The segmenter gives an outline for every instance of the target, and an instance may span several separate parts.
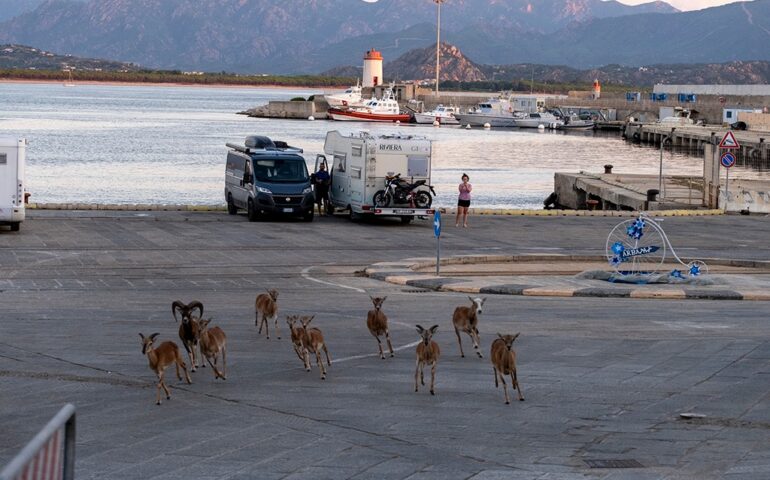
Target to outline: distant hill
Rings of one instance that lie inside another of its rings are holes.
[[[656,83],[679,84],[770,84],[770,61],[736,61],[723,63],[675,64],[659,64],[642,67],[630,67],[614,64],[593,69],[581,70],[563,66],[538,65],[524,64],[500,66],[479,66],[488,78],[512,81],[517,80],[528,82],[533,78],[540,83],[562,84],[589,83],[598,78],[603,84],[646,86],[650,87]]]
[[[111,71],[122,72],[137,71],[141,68],[137,65],[106,60],[83,58],[66,55],[60,55],[28,46],[7,44],[0,46],[0,69],[23,69],[46,70],[66,70],[70,69],[80,71]]]
[[[152,68],[250,73],[308,73],[326,70],[335,65],[359,64],[366,49],[376,47],[390,60],[414,48],[435,44],[435,4],[427,0],[382,0],[372,3],[355,0],[154,0],[47,0],[33,11],[25,11],[0,25],[0,43],[25,44],[85,57],[108,58],[145,65]],[[522,61],[517,45],[528,44],[526,61],[541,63],[567,63],[575,53],[569,51],[571,45],[560,40],[565,29],[576,32],[579,25],[599,19],[631,18],[655,12],[662,17],[678,17],[677,10],[662,1],[629,7],[614,0],[452,0],[442,7],[442,32],[451,43],[460,47],[478,61],[503,64]],[[607,63],[601,53],[623,44],[606,46],[590,59],[589,64]],[[623,28],[620,33],[643,42],[647,37],[635,29]],[[742,28],[745,21],[735,27]],[[34,0],[17,0],[28,3]]]
[[[418,80],[435,78],[436,58],[436,44],[424,49],[415,49],[404,54],[394,61],[387,63],[383,66],[383,73],[387,76],[399,79],[409,79]],[[457,47],[443,42],[440,49],[440,65],[441,79],[458,81],[471,82],[486,80],[486,76],[477,65],[467,59]]]
[[[490,65],[477,64],[465,56],[457,47],[442,42],[440,78],[442,82],[450,81],[461,82],[519,82],[527,84],[534,81],[540,84],[588,84],[597,78],[604,84],[636,86],[651,86],[656,83],[682,84],[770,84],[770,62],[764,61],[687,64],[659,64],[642,67],[631,67],[614,64],[591,69],[577,69],[572,67],[534,64]],[[433,79],[435,75],[435,45],[425,49],[415,49],[384,65],[383,72],[386,79],[411,80]],[[338,67],[335,71],[350,77],[361,75],[361,69],[353,67]]]

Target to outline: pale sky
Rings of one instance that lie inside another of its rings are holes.
[[[697,10],[736,2],[733,0],[662,0],[680,10],[685,11]],[[643,3],[647,3],[651,0],[617,0],[620,2],[629,5],[637,5]]]

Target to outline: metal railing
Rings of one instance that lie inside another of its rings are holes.
[[[0,473],[0,480],[74,480],[75,446],[75,406],[67,403]]]

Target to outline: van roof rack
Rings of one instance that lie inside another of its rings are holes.
[[[244,141],[244,145],[240,145],[228,142],[226,146],[240,152],[248,154],[258,151],[288,152],[295,153],[303,153],[303,149],[296,147],[290,146],[287,142],[278,140],[274,141],[266,136],[252,135],[246,137]]]

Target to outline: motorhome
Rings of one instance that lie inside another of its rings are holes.
[[[231,143],[226,144],[231,150],[227,153],[224,192],[228,213],[234,215],[241,209],[246,210],[249,221],[255,221],[266,215],[283,215],[300,216],[307,221],[312,221],[314,216],[314,194],[302,150],[291,146],[281,141],[274,141],[264,136],[247,136],[243,145]]]
[[[329,131],[326,136],[323,155],[318,155],[316,159],[316,172],[321,163],[325,163],[331,176],[329,195],[332,206],[336,209],[348,210],[353,221],[366,215],[389,216],[400,217],[403,223],[410,223],[415,216],[433,215],[434,210],[430,208],[419,208],[412,204],[394,204],[387,207],[378,206],[374,200],[375,194],[386,187],[387,178],[399,174],[411,183],[421,180],[425,180],[426,185],[419,187],[428,191],[431,177],[431,141],[421,136],[395,134],[374,136],[365,131],[344,135],[338,131]]]
[[[0,137],[0,225],[10,225],[11,231],[19,231],[21,222],[25,219],[25,160],[27,140],[9,137]]]

